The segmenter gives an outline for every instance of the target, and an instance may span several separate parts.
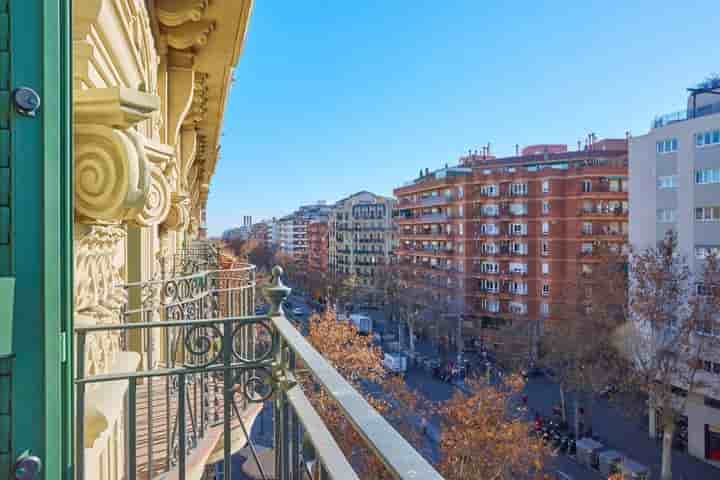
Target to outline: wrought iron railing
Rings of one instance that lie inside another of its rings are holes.
[[[323,387],[396,479],[442,479],[439,475],[304,338],[278,309],[290,291],[278,281],[282,270],[273,271],[273,286],[265,290],[273,310],[266,316],[251,315],[255,290],[254,267],[248,266],[240,269],[210,271],[178,278],[129,285],[129,302],[122,314],[125,323],[76,328],[77,375],[76,380],[76,480],[89,479],[85,455],[92,433],[85,428],[89,414],[87,395],[101,384],[123,384],[126,389],[124,424],[125,443],[123,464],[127,479],[176,478],[182,480],[204,469],[206,478],[214,470],[207,468],[208,450],[220,450],[222,477],[227,480],[234,479],[232,454],[246,443],[253,463],[264,479],[355,479],[359,478],[297,382],[297,363],[302,360],[303,375],[311,375],[314,384]],[[143,354],[140,370],[105,374],[87,374],[85,364],[86,346],[95,335],[119,334],[123,348]],[[272,402],[274,419],[274,464],[269,466],[263,462],[246,425],[266,402]],[[239,430],[242,445],[233,444]]]

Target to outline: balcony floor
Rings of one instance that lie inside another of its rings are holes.
[[[167,436],[173,431],[173,426],[168,424],[168,407],[170,411],[170,418],[173,423],[177,410],[177,395],[171,395],[169,405],[166,396],[166,380],[155,378],[152,385],[152,446],[149,445],[148,424],[148,392],[147,385],[138,385],[137,400],[137,480],[161,479],[168,480],[178,478],[178,466],[168,465]],[[223,458],[223,416],[222,381],[209,377],[210,403],[209,407],[210,425],[205,431],[203,436],[189,454],[186,461],[187,479],[200,479],[206,464],[217,462]],[[250,403],[244,408],[239,394],[235,396],[245,428],[250,433],[254,421],[263,408],[262,403]],[[186,431],[190,434],[193,430],[193,418],[200,416],[195,411],[194,404],[200,405],[200,388],[194,389],[191,385],[188,389],[191,401],[186,403]],[[236,416],[231,419],[233,453],[246,446],[247,440]],[[150,477],[149,459],[148,452],[152,448],[152,477]],[[193,398],[197,394],[197,403]]]

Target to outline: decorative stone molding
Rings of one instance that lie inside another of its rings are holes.
[[[196,124],[202,121],[206,117],[209,96],[208,79],[208,75],[201,72],[196,72],[190,111],[185,119],[185,124]]]
[[[127,302],[127,294],[121,286],[123,282],[119,269],[115,264],[115,258],[125,238],[125,231],[118,227],[109,225],[93,225],[88,227],[88,231],[75,240],[75,298],[74,307],[76,314],[106,321],[118,312],[119,308]]]
[[[146,195],[150,187],[151,177],[142,137],[131,130],[125,131],[101,125],[77,124],[75,130],[75,209],[81,216],[92,221],[119,222],[127,218],[132,218],[137,211],[143,207]]]
[[[158,224],[164,221],[167,216],[170,209],[170,204],[172,192],[168,180],[165,176],[163,171],[156,165],[151,165],[149,170],[151,178],[149,188],[142,207],[138,213],[131,219],[134,223],[140,226],[150,226]]]
[[[160,100],[159,96],[123,87],[109,87],[81,90],[74,92],[74,108],[75,122],[79,124],[100,124],[122,129],[127,129],[139,122],[152,118],[152,113],[160,109]]]
[[[208,5],[208,0],[158,0],[156,6],[156,12],[158,20],[163,26],[170,27],[178,26],[188,22],[197,22],[202,18]]]
[[[180,50],[185,50],[194,47],[201,47],[207,44],[210,33],[214,31],[216,22],[207,20],[200,20],[195,22],[190,22],[174,27],[167,27],[163,30],[166,35],[168,45],[173,48]]]
[[[173,196],[169,212],[166,218],[164,225],[168,230],[179,231],[183,231],[188,228],[190,219],[189,208],[189,199],[184,195],[173,194]]]

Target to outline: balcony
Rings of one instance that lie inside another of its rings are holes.
[[[656,117],[651,124],[651,129],[660,128],[675,123],[689,120],[715,114],[720,112],[720,102],[717,102],[699,107],[694,110],[690,109],[686,109]]]
[[[444,213],[438,213],[434,214],[428,214],[413,216],[400,216],[396,218],[399,223],[406,223],[410,222],[417,223],[431,223],[446,222],[452,219],[452,216]]]
[[[248,264],[226,269],[201,269],[189,275],[171,273],[162,279],[124,285],[126,302],[118,306],[117,323],[78,325],[75,330],[76,344],[76,480],[90,480],[89,474],[97,469],[95,450],[103,445],[102,433],[111,415],[121,421],[122,458],[104,459],[131,479],[205,479],[222,469],[223,479],[238,478],[231,457],[241,448],[248,452],[246,464],[252,464],[263,478],[291,479],[308,478],[360,479],[298,383],[298,375],[308,375],[337,402],[343,415],[358,431],[396,479],[438,479],[442,478],[303,337],[278,307],[290,292],[279,280],[282,270],[275,268],[271,286],[264,291],[273,308],[269,315],[253,315],[255,300],[255,268]],[[275,426],[273,448],[260,453],[249,433],[255,418],[264,408],[272,408]],[[127,358],[122,367],[103,372],[96,360],[99,346],[111,350],[117,358]],[[105,410],[113,399],[118,400],[119,410]],[[203,259],[188,259],[188,263],[200,264]]]

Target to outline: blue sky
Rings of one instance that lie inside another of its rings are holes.
[[[245,49],[235,74],[221,141],[221,157],[211,188],[208,207],[208,223],[211,235],[241,223],[243,214],[257,219],[291,213],[297,206],[319,200],[333,201],[362,189],[390,196],[393,188],[414,177],[421,168],[435,168],[454,163],[463,152],[490,142],[495,155],[511,155],[515,144],[566,143],[573,145],[591,131],[601,137],[622,137],[627,129],[635,135],[646,133],[653,115],[681,109],[685,101],[685,88],[720,70],[717,53],[717,3],[708,1],[557,1],[507,2],[474,0],[420,1],[401,0],[325,1],[256,0]]]

